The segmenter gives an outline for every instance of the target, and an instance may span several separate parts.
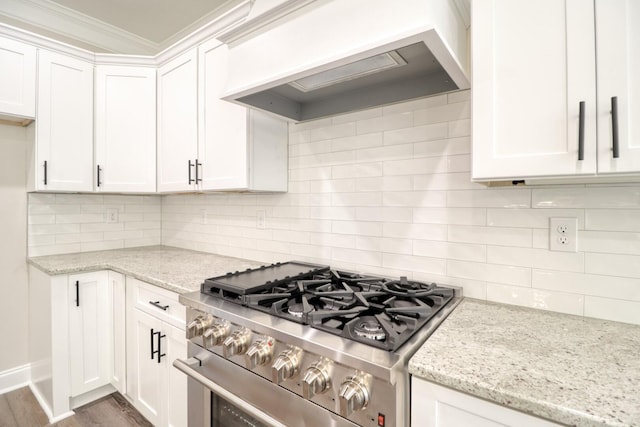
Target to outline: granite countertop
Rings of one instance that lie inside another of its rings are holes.
[[[581,426],[640,426],[640,326],[599,320],[475,300],[465,299],[427,341],[409,362],[409,372],[416,376],[472,395],[563,424]]]
[[[29,258],[28,262],[48,274],[54,275],[103,270],[113,270],[154,285],[180,293],[192,292],[199,289],[204,279],[221,275],[228,272],[258,267],[260,263],[253,261],[164,246],[152,246],[81,253],[45,256]]]

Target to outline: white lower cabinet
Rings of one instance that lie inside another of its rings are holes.
[[[458,427],[463,426],[486,427],[552,427],[561,425],[539,418],[444,387],[412,376],[411,383],[411,426],[416,427]]]
[[[69,314],[69,332],[71,397],[77,396],[109,383],[111,376],[110,369],[111,365],[110,336],[110,316],[108,303],[109,293],[108,271],[102,271],[68,276]]]
[[[127,339],[128,394],[136,408],[155,426],[169,426],[178,427],[187,425],[187,377],[172,366],[172,362],[177,358],[187,358],[187,344],[184,327],[184,309],[177,300],[177,295],[131,278],[127,278],[127,317],[129,325]]]
[[[29,324],[30,362],[32,369],[32,389],[52,423],[72,414],[72,409],[115,391],[125,392],[125,375],[124,352],[125,332],[124,327],[125,293],[123,276],[118,273],[102,271],[70,275],[50,276],[34,267],[29,267],[30,298],[29,303],[30,320]]]

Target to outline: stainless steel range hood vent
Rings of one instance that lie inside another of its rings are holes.
[[[307,13],[302,13],[274,28],[229,46],[229,78],[224,99],[276,114],[294,121],[303,121],[469,88],[469,81],[466,74],[467,52],[467,32],[463,21],[450,0],[405,0],[399,3],[386,0],[331,0],[312,4]]]
[[[288,84],[302,92],[310,92],[328,86],[340,83],[345,82],[371,74],[408,64],[396,51],[391,51],[348,64],[304,78],[298,79]]]

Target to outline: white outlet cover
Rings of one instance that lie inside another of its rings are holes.
[[[117,223],[118,221],[118,214],[119,212],[117,208],[108,208],[106,211],[106,222],[109,223]]]
[[[577,224],[578,226],[577,218],[550,218],[549,231],[549,249],[552,251],[577,252]]]

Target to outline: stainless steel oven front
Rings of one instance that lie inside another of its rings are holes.
[[[174,366],[188,376],[188,400],[189,427],[285,427],[301,425],[308,427],[356,427],[357,425],[324,408],[293,393],[217,355],[207,351],[189,341],[188,360],[174,360]]]

